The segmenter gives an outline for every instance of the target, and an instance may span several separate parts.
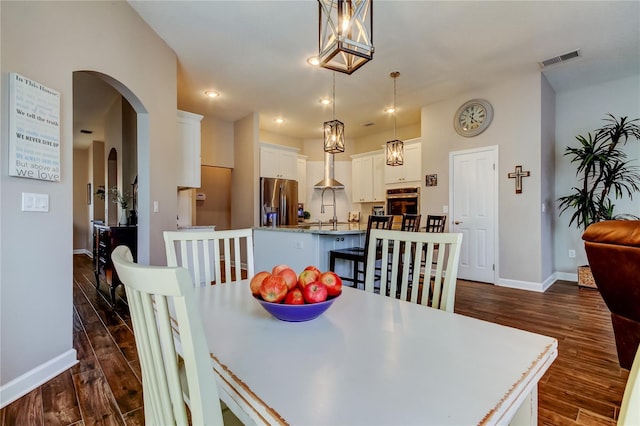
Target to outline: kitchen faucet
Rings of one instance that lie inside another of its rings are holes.
[[[337,226],[336,203],[335,193],[335,189],[331,187],[325,187],[322,192],[321,197],[321,213],[324,214],[325,212],[324,195],[327,189],[329,189],[332,191],[333,199],[333,218],[329,221],[333,224],[334,230]]]

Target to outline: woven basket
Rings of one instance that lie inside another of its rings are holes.
[[[581,287],[585,287],[597,289],[590,267],[588,265],[578,266],[578,285]]]

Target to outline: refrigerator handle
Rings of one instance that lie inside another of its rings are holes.
[[[279,218],[278,216],[279,225],[288,224],[287,211],[287,206],[285,188],[284,184],[280,184],[279,187],[280,191],[279,192]]]

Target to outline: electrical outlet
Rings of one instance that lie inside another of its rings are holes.
[[[576,257],[576,253],[575,250],[569,250],[568,253],[568,257],[570,258],[574,258]]]

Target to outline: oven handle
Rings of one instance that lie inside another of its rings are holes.
[[[419,197],[419,193],[409,193],[407,194],[399,194],[387,195],[386,199],[398,199],[411,198],[415,198]]]

